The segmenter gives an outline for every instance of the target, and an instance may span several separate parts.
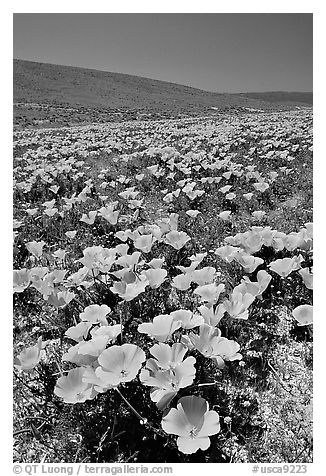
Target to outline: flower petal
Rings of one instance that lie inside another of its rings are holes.
[[[180,436],[184,436],[186,437],[189,433],[190,429],[190,425],[188,420],[184,412],[180,412],[178,409],[172,408],[166,416],[162,420],[161,426],[166,433],[170,434],[174,434]]]

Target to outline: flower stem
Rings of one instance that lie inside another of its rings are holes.
[[[140,415],[137,411],[130,403],[122,394],[118,388],[116,387],[115,389],[122,399],[127,405],[130,409],[140,421],[141,424],[146,426],[150,428],[157,434],[161,436],[166,436],[165,433],[160,430],[156,428],[145,418]]]
[[[146,424],[147,423],[147,419],[142,417],[137,411],[131,404],[122,394],[118,388],[115,388],[116,392],[119,394],[122,399],[136,416],[142,423],[142,424]]]

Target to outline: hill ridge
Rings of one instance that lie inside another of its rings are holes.
[[[14,59],[13,64],[14,92],[14,119],[16,125],[31,125],[30,121],[56,122],[57,108],[62,107],[60,121],[66,125],[72,123],[104,121],[121,119],[120,114],[125,118],[136,119],[140,116],[150,118],[179,117],[185,115],[194,115],[212,113],[218,111],[238,110],[242,108],[270,110],[283,106],[274,101],[267,102],[261,97],[251,97],[253,93],[242,93],[238,94],[209,92],[190,86],[133,75],[48,63]],[[34,106],[27,107],[28,104],[45,106],[43,108]],[[299,104],[304,105],[300,101],[294,101],[291,105]]]

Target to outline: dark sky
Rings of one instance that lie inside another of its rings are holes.
[[[97,14],[54,14],[31,14],[14,14],[14,58],[66,65],[71,65],[107,71],[126,73],[189,85],[206,90],[220,92],[274,91],[312,91],[313,31],[311,14],[273,14],[223,14],[219,13],[197,14],[115,14],[111,13]]]

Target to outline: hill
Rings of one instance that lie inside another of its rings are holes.
[[[14,88],[14,122],[16,126],[55,125],[65,125],[88,122],[103,122],[117,120],[148,118],[152,119],[212,113],[234,110],[238,111],[244,108],[269,110],[275,108],[275,102],[268,102],[264,98],[254,97],[250,94],[224,94],[209,92],[187,86],[125,74],[100,71],[76,67],[57,65],[20,60],[14,60],[13,68]],[[302,104],[300,101],[291,104]]]
[[[291,92],[277,91],[275,92],[261,92],[243,93],[239,94],[244,97],[265,101],[273,103],[279,103],[283,104],[290,103],[301,105],[299,104],[305,104],[311,106],[313,105],[313,92]]]

